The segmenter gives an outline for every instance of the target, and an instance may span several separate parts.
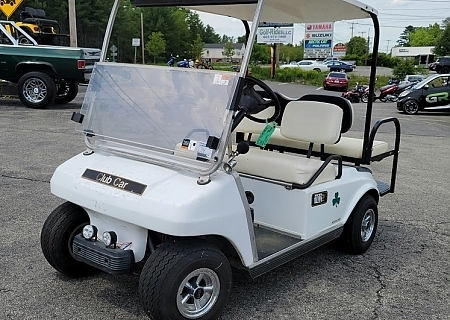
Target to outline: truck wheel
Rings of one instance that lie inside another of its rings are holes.
[[[139,283],[139,294],[141,303],[145,311],[150,318],[156,320],[175,319],[179,320],[186,319],[216,319],[221,312],[227,301],[231,290],[232,280],[231,268],[227,259],[219,249],[205,241],[197,240],[175,240],[161,244],[147,260],[141,273]]]
[[[82,207],[69,202],[66,202],[56,208],[48,217],[43,226],[41,234],[41,245],[42,251],[46,259],[53,268],[65,275],[69,277],[81,277],[90,275],[99,271],[97,269],[74,259],[72,255],[72,245],[75,235],[81,232],[84,226],[89,223],[89,217]]]
[[[32,108],[44,108],[54,102],[56,94],[56,85],[54,81],[51,77],[44,73],[40,72],[30,72],[25,74],[19,79],[18,86],[18,94],[20,99],[25,106]]]
[[[358,203],[352,212],[344,227],[344,230],[339,240],[341,246],[344,250],[354,254],[362,254],[369,248],[375,236],[378,223],[378,213],[377,204],[374,198],[369,195],[365,195]]]
[[[443,67],[440,71],[441,74],[446,74],[450,73],[450,68],[448,67]]]
[[[65,104],[70,102],[74,99],[75,99],[78,93],[78,83],[76,82],[70,82],[68,83],[62,83],[59,87],[55,100],[56,105],[57,104]]]
[[[408,100],[403,104],[403,108],[404,112],[410,115],[416,114],[418,112],[419,108],[419,102],[416,100]]]

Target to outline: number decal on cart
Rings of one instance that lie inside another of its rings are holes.
[[[312,201],[311,203],[312,207],[318,206],[327,203],[328,196],[328,192],[326,191],[322,191],[324,192],[314,193],[312,196]]]

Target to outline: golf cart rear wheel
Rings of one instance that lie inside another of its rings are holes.
[[[404,112],[411,115],[417,113],[419,109],[419,102],[416,100],[409,100],[404,103],[403,108]]]
[[[75,99],[78,94],[78,83],[76,82],[64,82],[59,85],[59,88],[55,99],[55,103],[58,104],[65,104],[70,102]]]
[[[66,202],[56,208],[48,217],[43,226],[41,234],[41,245],[42,251],[46,259],[53,268],[65,275],[69,277],[81,277],[91,275],[99,271],[97,269],[74,259],[72,255],[72,250],[73,240],[76,235],[81,232],[84,226],[89,223],[89,217],[82,207],[69,202]]]
[[[18,95],[22,103],[26,106],[30,108],[44,108],[53,103],[55,99],[56,95],[56,85],[53,79],[48,75],[42,72],[28,72],[21,77],[18,82]]]
[[[352,212],[344,227],[344,231],[339,239],[341,247],[346,251],[355,254],[361,254],[367,251],[373,241],[376,233],[378,222],[378,213],[377,204],[374,198],[370,195],[366,195],[360,199],[360,200]]]
[[[140,276],[139,285],[139,295],[142,306],[149,317],[155,320],[175,319],[179,320],[190,319],[216,319],[221,312],[227,301],[231,290],[232,278],[231,268],[227,259],[219,249],[205,241],[176,239],[159,246],[146,262]]]

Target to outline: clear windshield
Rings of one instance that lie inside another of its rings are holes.
[[[98,63],[94,69],[82,107],[81,113],[85,115],[83,122],[77,126],[77,130],[86,133],[86,142],[91,149],[105,149],[111,152],[140,158],[168,166],[182,168],[201,173],[210,172],[222,159],[232,114],[228,109],[236,85],[237,74],[232,72],[207,70],[109,63]],[[219,147],[215,149],[207,146],[208,138],[218,137]]]

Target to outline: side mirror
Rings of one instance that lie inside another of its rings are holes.
[[[427,84],[422,87],[426,90],[430,89],[429,88],[429,85]]]

